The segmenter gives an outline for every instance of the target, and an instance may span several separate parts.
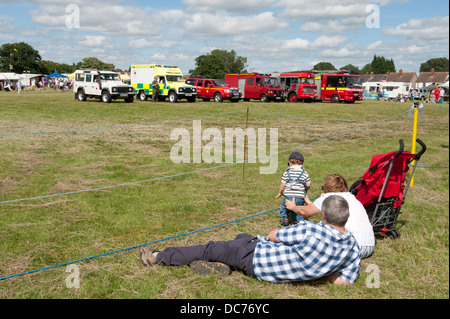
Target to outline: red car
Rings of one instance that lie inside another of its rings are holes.
[[[212,98],[216,102],[223,102],[223,100],[229,100],[232,102],[239,102],[242,96],[242,93],[239,88],[228,85],[224,80],[216,79],[207,79],[203,77],[199,76],[193,76],[185,81],[186,84],[192,85],[197,87],[197,98],[201,98],[205,101],[208,101]]]

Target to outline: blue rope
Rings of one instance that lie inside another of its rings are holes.
[[[46,134],[61,133],[78,132],[96,130],[112,129],[119,128],[123,128],[141,126],[151,125],[164,124],[182,121],[199,119],[211,117],[227,115],[247,111],[245,110],[240,110],[218,114],[201,116],[196,117],[179,119],[162,121],[160,122],[155,122],[140,124],[135,124],[123,125],[103,127],[93,128],[82,129],[64,130],[57,131],[35,132],[26,132],[4,133],[0,133],[0,136],[20,135],[35,134]]]
[[[161,242],[189,235],[208,230],[220,227],[241,221],[259,216],[273,212],[279,209],[275,209],[269,211],[231,221],[218,225],[208,227],[194,231],[189,232],[166,238],[147,243],[134,246],[101,254],[96,255],[75,260],[46,267],[24,272],[11,275],[0,278],[0,281],[11,278],[29,274],[34,273],[41,271],[59,267],[71,264],[88,260],[109,255],[117,253],[126,251],[144,246]]]
[[[333,139],[356,132],[365,129],[369,127],[389,120],[396,117],[400,116],[409,112],[409,110],[404,112],[379,121],[372,123],[350,131],[343,133],[338,134],[330,137],[306,144],[295,147],[277,152],[278,153],[269,154],[236,162],[224,164],[208,168],[182,173],[139,181],[131,182],[122,184],[107,186],[84,190],[75,191],[57,194],[45,195],[34,197],[19,199],[12,200],[0,201],[0,204],[18,202],[31,200],[48,198],[67,195],[76,194],[87,192],[102,190],[126,186],[148,182],[166,179],[181,176],[197,173],[205,171],[229,166],[243,163],[248,161],[276,155],[319,143]]]

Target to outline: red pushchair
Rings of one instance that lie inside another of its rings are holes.
[[[426,146],[420,139],[416,139],[422,148],[417,154],[412,154],[411,152],[403,151],[404,147],[403,140],[399,140],[400,147],[398,151],[391,152],[384,154],[373,156],[370,164],[370,168],[364,173],[362,177],[351,186],[350,190],[365,207],[369,216],[375,235],[385,236],[393,239],[398,238],[400,234],[396,227],[398,217],[401,212],[401,208],[405,200],[407,192],[416,168],[418,162],[421,156],[426,150]],[[408,183],[405,184],[405,177],[410,165],[411,161],[415,161],[409,179]]]

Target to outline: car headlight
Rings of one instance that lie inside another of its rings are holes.
[[[113,87],[112,90],[112,92],[117,92],[117,88],[115,87]]]
[[[134,90],[134,88],[133,87],[129,87],[128,91],[131,92],[135,91]]]
[[[230,93],[230,90],[229,89],[225,89],[224,92],[226,93]]]

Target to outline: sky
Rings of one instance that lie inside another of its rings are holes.
[[[76,63],[87,57],[96,57],[104,62],[114,64],[117,68],[126,69],[133,64],[159,64],[178,65],[185,75],[195,67],[195,58],[208,53],[215,49],[234,51],[239,55],[247,58],[248,71],[268,73],[310,69],[319,62],[330,62],[338,69],[348,64],[352,64],[360,68],[371,62],[375,55],[394,60],[397,71],[419,73],[420,64],[432,58],[449,57],[449,2],[445,0],[325,0],[176,0],[156,1],[126,0],[68,0],[0,0],[0,45],[4,43],[26,42],[39,52],[43,60],[69,64]]]

